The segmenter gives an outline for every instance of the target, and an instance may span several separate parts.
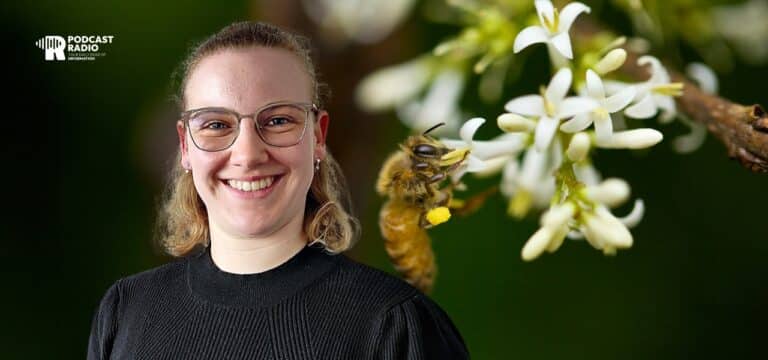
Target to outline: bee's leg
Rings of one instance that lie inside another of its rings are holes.
[[[484,203],[488,197],[494,194],[498,191],[498,186],[492,186],[473,196],[472,196],[465,200],[461,206],[452,208],[452,212],[460,216],[467,216],[473,213],[479,209]]]
[[[421,163],[416,163],[413,165],[413,169],[417,171],[423,171],[429,168],[430,166],[430,164],[425,162],[419,162]]]
[[[442,181],[446,177],[445,173],[437,173],[429,178],[428,182],[429,184],[433,184]]]

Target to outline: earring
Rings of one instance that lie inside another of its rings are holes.
[[[185,173],[189,174],[188,173],[191,171],[189,169],[185,169]]]
[[[319,159],[315,159],[315,170],[316,172],[319,171],[320,167],[320,162],[322,161],[318,158]]]

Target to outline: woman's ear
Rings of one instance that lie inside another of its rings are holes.
[[[181,157],[181,164],[184,169],[190,170],[191,168],[189,164],[188,153],[188,145],[186,139],[186,132],[183,121],[177,121],[176,128],[179,140],[180,151]]]
[[[326,142],[327,132],[329,124],[329,116],[328,112],[324,110],[320,110],[317,115],[316,123],[314,127],[315,141],[315,158],[323,160],[326,155]]]

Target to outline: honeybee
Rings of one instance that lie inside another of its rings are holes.
[[[381,232],[385,240],[385,248],[395,268],[405,280],[426,294],[431,292],[437,272],[437,268],[430,238],[425,230],[441,222],[431,215],[442,211],[442,222],[449,216],[448,209],[452,204],[452,193],[457,184],[453,183],[441,188],[442,181],[448,179],[451,172],[457,170],[468,156],[468,149],[451,149],[427,134],[445,123],[440,123],[418,135],[408,137],[404,143],[400,144],[400,150],[395,152],[386,159],[380,171],[376,186],[379,195],[388,197],[380,212],[379,224]]]

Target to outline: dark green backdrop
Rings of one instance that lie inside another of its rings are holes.
[[[301,31],[315,39],[315,29],[294,2],[164,2],[140,0],[128,2],[87,1],[57,2],[20,2],[2,5],[5,114],[2,126],[3,187],[6,200],[2,208],[2,331],[0,353],[3,359],[84,359],[93,311],[107,287],[117,279],[167,262],[151,241],[155,206],[176,140],[174,130],[163,106],[171,73],[190,45],[236,19],[263,19]],[[722,145],[710,137],[702,149],[691,155],[676,155],[667,141],[640,155],[626,151],[600,152],[595,159],[605,175],[628,178],[635,196],[644,198],[647,209],[645,220],[634,230],[635,246],[615,257],[605,257],[582,242],[568,242],[556,253],[527,264],[520,261],[520,247],[537,226],[535,217],[519,223],[504,216],[505,203],[497,197],[473,217],[454,220],[431,231],[441,270],[433,298],[448,312],[463,335],[474,359],[551,359],[762,358],[768,310],[767,175],[751,174],[726,157]],[[391,272],[376,225],[379,200],[372,190],[377,167],[406,131],[392,115],[376,116],[361,114],[352,101],[352,88],[361,76],[379,66],[400,62],[417,55],[457,29],[429,24],[417,13],[393,35],[378,45],[331,47],[317,40],[320,71],[335,93],[329,108],[331,114],[330,147],[346,171],[364,229],[363,238],[349,256]],[[103,48],[107,56],[92,62],[45,62],[34,41],[50,34],[114,34],[114,43]],[[764,83],[768,78],[768,68],[740,67],[721,79],[721,92],[738,102],[768,104]],[[485,109],[479,115],[493,119],[502,109]],[[670,134],[680,133],[680,127],[670,126]]]

